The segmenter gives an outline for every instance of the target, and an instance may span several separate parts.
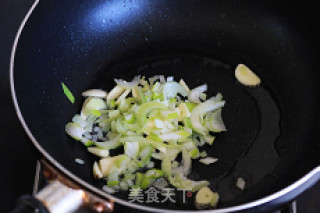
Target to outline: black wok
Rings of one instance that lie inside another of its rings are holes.
[[[254,211],[267,211],[293,199],[317,181],[320,176],[320,145],[319,141],[320,75],[318,70],[319,46],[319,16],[312,5],[302,5],[288,1],[175,1],[171,0],[155,1],[130,0],[118,1],[97,0],[91,1],[48,1],[36,1],[18,32],[11,59],[11,88],[16,109],[23,126],[34,144],[48,161],[62,173],[85,189],[105,199],[113,199],[117,203],[151,211],[176,210],[193,210],[193,203],[128,204],[126,193],[110,195],[100,190],[104,182],[95,180],[91,174],[92,164],[96,158],[87,152],[86,148],[66,135],[64,129],[66,123],[80,110],[83,99],[80,94],[86,89],[99,88],[109,90],[114,86],[113,78],[131,79],[138,74],[148,77],[158,74],[171,75],[178,79],[182,78],[193,87],[205,83],[209,85],[209,96],[221,91],[227,103],[223,115],[228,131],[218,135],[213,147],[206,147],[209,155],[220,159],[217,163],[208,167],[194,163],[192,178],[210,180],[212,188],[222,196],[217,212],[227,212],[243,210]],[[262,78],[261,87],[249,88],[240,85],[234,78],[234,67],[240,63],[246,64]],[[75,95],[76,101],[73,105],[67,100],[61,89],[61,82],[65,83]],[[238,177],[246,178],[246,188],[243,192],[234,185]],[[74,158],[80,158],[86,161],[85,165],[75,165]]]

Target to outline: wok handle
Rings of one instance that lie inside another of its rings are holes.
[[[42,204],[42,202],[35,198],[31,196],[27,195],[24,195],[20,197],[14,209],[14,210],[11,211],[11,213],[36,213],[34,212],[43,213],[49,213],[48,209]]]
[[[113,212],[113,203],[96,199],[95,197],[89,194],[82,189],[72,188],[62,183],[60,180],[56,179],[49,184],[39,192],[34,197],[26,195],[21,197],[18,202],[15,208],[11,213],[32,213],[36,212],[41,213],[67,213],[74,212],[78,210],[82,207],[88,208],[97,212]]]
[[[39,192],[34,197],[27,195],[22,196],[19,200],[15,208],[11,213],[30,212],[49,213],[60,213],[73,212],[77,210],[88,201],[88,198],[83,190],[71,188],[62,183],[58,179],[49,184]]]

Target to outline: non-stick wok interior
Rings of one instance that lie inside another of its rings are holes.
[[[275,4],[269,1],[180,1],[144,1],[136,0],[114,1],[96,0],[92,1],[41,1],[27,22],[18,44],[14,67],[14,82],[19,106],[26,123],[37,141],[53,158],[71,172],[92,185],[101,188],[104,182],[92,178],[92,162],[98,159],[88,153],[82,144],[71,139],[65,134],[64,127],[81,108],[83,100],[81,94],[85,89],[98,88],[109,90],[114,86],[113,78],[131,79],[138,74],[148,77],[159,74],[174,76],[178,81],[181,77],[192,87],[207,83],[209,97],[221,91],[226,101],[223,115],[228,131],[224,133],[218,134],[213,146],[205,146],[208,155],[219,158],[218,162],[210,166],[194,163],[191,177],[196,180],[205,179],[210,180],[212,188],[221,194],[220,208],[252,201],[275,192],[298,179],[319,163],[319,147],[318,143],[319,117],[319,85],[316,59],[319,55],[318,46],[315,42],[316,35],[311,16],[300,16],[295,5]],[[247,88],[238,83],[234,77],[234,68],[239,63],[245,63],[262,78],[262,86],[254,88]],[[61,82],[65,83],[76,97],[75,105],[69,102],[61,90]],[[157,207],[175,209],[193,208],[192,202],[186,205],[178,203],[155,204]],[[238,176],[246,179],[246,188],[243,192],[235,186]],[[79,165],[74,162],[75,157],[86,160],[85,165]],[[127,193],[115,194],[122,199],[127,199]]]

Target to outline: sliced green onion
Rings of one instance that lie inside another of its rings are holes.
[[[107,181],[107,186],[110,187],[116,186],[119,185],[119,181]]]
[[[98,110],[91,110],[91,114],[97,117],[100,117],[101,116],[101,112]]]
[[[190,151],[191,158],[192,157],[194,160],[199,154],[199,149],[196,148]]]
[[[90,146],[94,145],[94,142],[88,139],[84,138],[81,139],[82,144],[83,142],[86,147],[90,147]]]
[[[75,101],[74,95],[72,93],[68,88],[62,81],[61,83],[64,93],[68,99],[69,99],[71,103],[74,103]]]

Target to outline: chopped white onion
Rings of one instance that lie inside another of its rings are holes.
[[[175,126],[170,122],[168,121],[164,121],[164,124],[168,129],[173,130],[174,130]]]
[[[150,169],[153,168],[154,168],[155,162],[154,161],[150,161],[148,162],[146,167]]]
[[[203,158],[198,161],[200,162],[207,165],[217,162],[219,160],[217,158],[209,157],[205,157],[207,158]]]
[[[174,81],[174,77],[173,76],[169,76],[168,78],[167,76],[167,82]]]
[[[237,179],[237,181],[236,185],[239,189],[244,190],[246,183],[244,179],[240,177],[240,178]]]
[[[102,188],[102,190],[110,194],[112,194],[116,192],[116,190],[107,186],[108,185],[104,185]]]
[[[154,83],[155,82],[161,77],[158,75],[156,75],[150,78],[149,79],[149,80],[151,87]]]
[[[185,83],[183,79],[180,79],[179,84],[183,87],[189,92],[190,90],[186,83]]]
[[[85,128],[84,130],[82,127],[75,123],[70,122],[70,123],[67,124],[65,128],[66,133],[72,137],[76,140],[80,141],[82,137],[84,132],[85,132]]]
[[[75,158],[75,162],[78,164],[82,165],[85,164],[85,161],[79,158]]]
[[[195,103],[201,103],[201,101],[200,99],[204,100],[202,99],[204,98],[203,95],[204,93],[207,89],[207,85],[205,84],[200,86],[199,86],[191,90],[188,96],[188,100]]]
[[[166,81],[164,76],[162,74],[161,76],[160,74],[159,79],[161,83],[165,83]]]
[[[85,132],[83,135],[83,137],[88,139],[91,140],[92,138],[92,136],[90,132]]]
[[[156,188],[163,189],[169,185],[194,192],[209,185],[209,181],[193,181],[186,176],[191,172],[193,159],[204,158],[199,161],[207,165],[214,163],[219,159],[207,157],[206,151],[199,153],[199,147],[207,143],[212,144],[214,137],[209,132],[218,132],[222,128],[217,128],[216,119],[210,119],[214,115],[220,119],[221,115],[219,111],[225,105],[221,94],[217,94],[216,98],[205,101],[207,97],[205,93],[208,85],[204,84],[191,90],[181,78],[179,83],[175,81],[173,75],[166,78],[162,75],[151,77],[147,82],[144,77],[137,76],[130,82],[115,78],[116,85],[110,92],[94,89],[83,92],[83,96],[87,97],[83,105],[81,115],[74,115],[73,122],[66,125],[66,132],[77,140],[86,145],[89,152],[100,157],[99,163],[94,161],[93,170],[94,177],[108,181],[107,185],[103,186],[103,190],[111,194],[119,190],[127,190],[132,187],[140,187],[144,189],[152,185]],[[124,154],[114,155],[111,150],[124,147]],[[155,163],[153,159],[161,160],[161,171],[155,168]],[[149,170],[144,174],[138,174],[139,168],[145,168]],[[245,182],[238,179],[239,188],[245,188]],[[85,164],[84,160],[76,158],[75,162],[81,165]],[[177,157],[182,151],[182,159]]]
[[[168,186],[168,182],[163,178],[161,178],[159,179],[153,183],[153,186],[156,188],[161,190],[162,189],[163,189]]]
[[[77,124],[83,128],[85,128],[88,124],[81,116],[77,114],[78,115],[75,115],[72,119],[73,122]]]
[[[88,147],[88,151],[93,154],[102,158],[108,157],[109,155],[109,150],[105,149],[98,148],[94,147]]]

